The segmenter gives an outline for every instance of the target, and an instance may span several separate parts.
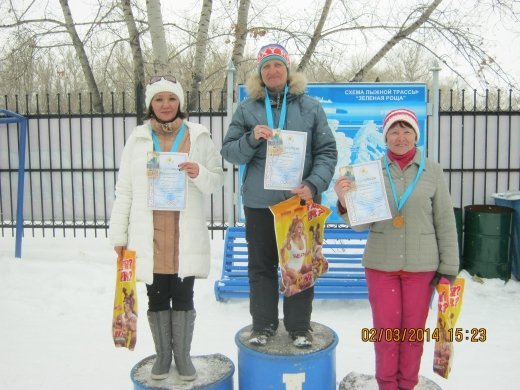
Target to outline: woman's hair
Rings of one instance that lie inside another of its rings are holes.
[[[397,127],[404,128],[409,128],[415,131],[415,130],[411,124],[409,122],[405,121],[397,121],[391,125],[391,128]]]
[[[289,235],[292,236],[296,231],[298,225],[301,224],[303,225],[303,223],[302,219],[297,216],[294,216],[293,221],[292,219],[291,224],[289,227]]]

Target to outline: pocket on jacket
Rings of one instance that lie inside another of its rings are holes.
[[[432,259],[438,259],[439,253],[438,246],[435,233],[429,233],[425,234],[421,234],[419,241],[418,254],[423,260]]]

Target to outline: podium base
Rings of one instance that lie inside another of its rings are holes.
[[[340,383],[339,390],[368,390],[377,389],[378,385],[374,375],[370,375],[359,373],[354,372],[350,372]],[[419,376],[419,381],[414,390],[442,390],[441,387],[431,380],[422,376]]]
[[[235,336],[235,342],[238,348],[239,389],[264,390],[309,389],[336,390],[335,348],[338,342],[338,338],[335,332],[322,324],[311,322],[313,341],[312,346],[308,348],[297,348],[291,343],[293,342],[281,321],[275,335],[269,338],[267,345],[263,346],[250,345],[248,341],[251,330],[251,325],[241,329]]]
[[[184,381],[180,379],[176,368],[173,363],[171,367],[169,376],[163,380],[154,380],[150,378],[151,371],[156,355],[152,355],[140,361],[132,368],[130,376],[134,386],[134,390],[199,390],[233,390],[233,375],[235,370],[233,362],[225,356],[220,354],[215,354],[211,355],[197,356],[191,357],[197,372],[197,378],[193,381]]]

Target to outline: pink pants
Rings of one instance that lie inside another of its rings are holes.
[[[373,325],[375,330],[376,340],[382,340],[374,342],[376,359],[376,377],[380,390],[413,389],[418,382],[418,376],[423,348],[423,342],[421,336],[419,341],[407,339],[408,335],[417,336],[417,329],[424,329],[427,317],[431,297],[434,289],[428,285],[436,272],[385,272],[372,269],[365,269],[368,288],[369,301],[372,309]],[[392,335],[397,335],[397,339],[405,335],[405,342],[395,342]],[[378,338],[381,331],[382,338]]]

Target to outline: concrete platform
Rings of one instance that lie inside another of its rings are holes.
[[[228,358],[221,354],[212,354],[214,355],[193,356],[192,360],[197,372],[197,378],[193,381],[184,381],[179,378],[177,370],[174,364],[172,363],[169,376],[163,380],[154,380],[150,378],[151,371],[156,355],[152,355],[142,360],[133,367],[130,374],[135,390],[149,389],[150,390],[208,390],[233,390],[233,376],[235,369],[233,362]]]
[[[363,374],[361,373],[351,372],[341,381],[339,386],[339,390],[378,390],[378,385],[374,375]],[[433,381],[429,379],[419,375],[419,383],[415,386],[414,390],[442,390],[442,388]]]

